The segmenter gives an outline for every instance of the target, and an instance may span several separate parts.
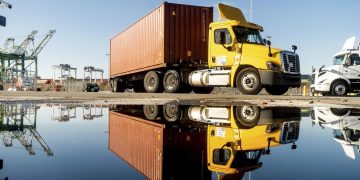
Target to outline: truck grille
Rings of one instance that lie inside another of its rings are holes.
[[[299,56],[297,54],[289,52],[283,52],[281,55],[282,60],[285,72],[294,73],[300,73],[300,63]]]
[[[291,143],[296,141],[297,139],[298,141],[300,130],[300,123],[299,121],[296,121],[292,122],[287,122],[283,123],[281,139],[280,138],[280,143],[283,144]]]

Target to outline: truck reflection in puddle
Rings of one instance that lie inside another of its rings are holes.
[[[295,141],[299,138],[301,114],[300,108],[263,108],[252,106],[213,107],[201,106],[180,106],[173,104],[168,104],[163,106],[152,105],[138,106],[117,106],[112,108],[109,116],[109,149],[146,177],[152,179],[194,179],[211,179],[211,172],[215,172],[219,179],[225,179],[235,177],[243,177],[245,173],[261,168],[260,156],[270,154],[270,147],[288,144],[292,144],[291,148],[296,149]]]
[[[324,107],[315,107],[310,110],[310,115],[313,122],[313,125],[317,124],[323,128],[327,127],[328,128],[333,129],[333,137],[336,142],[340,143],[347,157],[352,158],[350,159],[355,159],[355,155],[354,148],[357,148],[358,152],[360,152],[359,146],[360,144],[360,109],[351,109],[347,108],[343,109]]]
[[[13,146],[14,141],[18,141],[25,150],[31,155],[35,155],[35,152],[33,148],[33,140],[35,139],[41,146],[48,156],[54,156],[52,151],[40,134],[36,129],[36,125],[37,111],[40,107],[35,105],[21,104],[23,105],[0,105],[0,135],[2,139],[4,146],[9,148]]]

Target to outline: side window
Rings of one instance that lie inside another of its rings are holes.
[[[215,164],[222,165],[226,165],[230,159],[231,155],[231,151],[228,149],[215,149],[213,152],[213,163]]]
[[[360,58],[358,54],[352,54],[351,56],[350,54],[351,65],[358,66],[356,65],[360,65]]]
[[[221,44],[221,37],[220,33],[222,32],[226,33],[225,34],[226,41],[225,39],[226,44],[231,44],[232,42],[232,40],[230,32],[229,33],[228,29],[224,28],[225,29],[219,29],[215,30],[214,35],[215,43],[217,44]]]

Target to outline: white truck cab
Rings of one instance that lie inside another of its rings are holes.
[[[360,154],[360,120],[359,122],[360,116],[360,109],[341,109],[325,107],[313,107],[310,112],[311,118],[314,124],[318,123],[322,128],[328,128],[333,129],[333,139],[340,144],[346,156],[352,159],[355,159],[355,148]]]
[[[360,53],[359,46],[356,48],[354,47],[356,38],[352,37],[347,40],[346,41],[341,51],[334,55],[333,65],[329,67],[321,67],[317,72],[314,68],[312,71],[311,78],[311,86],[310,86],[312,94],[316,93],[320,93],[323,95],[327,95],[344,96],[349,93],[356,92],[360,92],[360,59],[359,55]]]

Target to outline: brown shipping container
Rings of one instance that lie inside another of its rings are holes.
[[[175,4],[165,2],[160,6],[112,39],[110,43],[110,73],[111,77],[121,76],[153,69],[170,66],[173,64],[178,64],[182,61],[188,61],[192,60],[197,61],[207,62],[208,52],[208,33],[209,25],[213,19],[213,8],[187,5]]]
[[[211,179],[211,172],[207,170],[206,137],[206,131],[201,131],[191,132],[188,130],[181,130],[178,128],[171,128],[164,125],[115,112],[110,112],[109,117],[109,149],[120,158],[126,162],[140,173],[150,179]]]

